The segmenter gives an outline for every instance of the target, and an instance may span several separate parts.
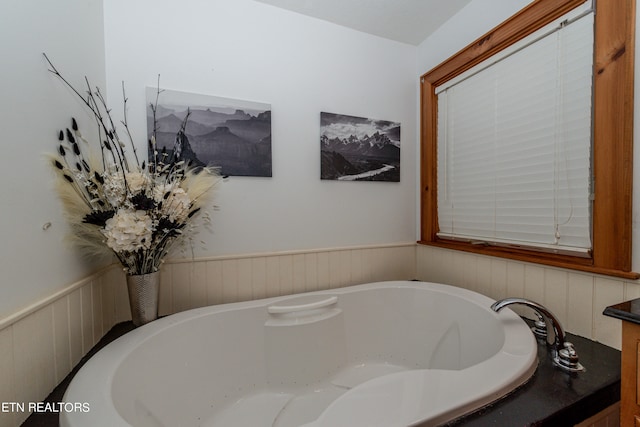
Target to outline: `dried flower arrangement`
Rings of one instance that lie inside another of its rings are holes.
[[[121,124],[133,154],[132,158],[119,134],[106,102],[98,86],[93,90],[86,77],[87,91],[84,96],[70,84],[54,66],[47,56],[43,54],[49,65],[49,71],[55,75],[78,96],[93,115],[98,126],[99,154],[91,151],[89,143],[79,130],[76,120],[72,119],[71,128],[59,132],[57,154],[51,156],[51,162],[59,178],[56,187],[72,232],[72,239],[90,254],[114,253],[128,275],[140,275],[156,272],[174,244],[188,240],[193,244],[196,216],[208,223],[210,219],[205,209],[210,201],[213,187],[221,180],[214,167],[194,167],[180,157],[180,145],[184,139],[189,113],[185,118],[177,135],[175,148],[170,154],[165,150],[158,152],[155,148],[155,126],[149,143],[149,160],[140,162],[126,119],[126,98],[123,84],[124,108],[124,119]],[[151,107],[155,115],[157,103]]]

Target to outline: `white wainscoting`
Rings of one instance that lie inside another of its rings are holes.
[[[416,250],[414,242],[380,246],[314,250],[169,261],[161,268],[160,314],[164,315],[202,306],[326,289],[376,281],[414,279],[416,275]],[[116,324],[130,319],[125,277],[121,268],[114,264],[0,321],[0,402],[24,402],[25,407],[31,402],[41,402],[66,376],[87,352]],[[29,416],[28,411],[0,412],[0,427],[17,427]]]
[[[0,321],[0,402],[23,402],[26,410],[29,402],[41,402],[112,326],[131,317],[129,311],[124,312],[117,309],[116,296],[118,287],[113,285],[123,282],[124,275],[118,266],[113,265],[69,286],[62,290]],[[29,415],[28,411],[0,412],[0,427],[11,427],[20,425]]]
[[[603,311],[607,306],[631,299],[640,298],[640,287],[637,282],[522,262],[427,246],[417,245],[417,279],[448,284],[473,290],[495,299],[510,297],[522,297],[531,299],[544,305],[554,313],[567,331],[602,343],[617,349],[621,349],[621,321],[602,315]],[[525,309],[514,308],[521,315],[531,317],[532,313]]]
[[[248,300],[334,288],[363,283],[388,280],[410,280],[415,278],[415,243],[398,245],[274,253],[166,262],[161,272],[159,312],[164,315],[202,306]]]
[[[169,261],[161,268],[160,315],[166,315],[195,307],[333,288],[375,281],[416,279],[444,283],[471,289],[497,299],[509,296],[520,296],[538,301],[554,312],[568,331],[620,349],[621,322],[602,315],[605,306],[640,297],[640,287],[637,282],[620,280],[606,277],[409,243],[380,246],[311,250]],[[130,319],[124,272],[114,264],[0,321],[0,402],[41,402],[113,325]],[[0,427],[18,426],[30,414],[19,412],[0,412]]]

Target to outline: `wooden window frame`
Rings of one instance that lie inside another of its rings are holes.
[[[640,274],[632,272],[632,216],[634,76],[635,0],[601,1],[595,15],[594,52],[593,128],[593,155],[594,197],[592,215],[592,250],[588,258],[537,252],[533,250],[484,246],[438,238],[437,195],[437,100],[434,89],[582,4],[587,0],[537,0],[438,66],[420,77],[421,195],[421,239],[417,243],[452,249],[632,279],[640,279]]]

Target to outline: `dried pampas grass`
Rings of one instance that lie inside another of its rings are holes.
[[[221,179],[216,168],[190,164],[190,160],[180,158],[185,137],[184,133],[189,114],[187,114],[177,135],[172,153],[158,153],[152,149],[149,161],[140,162],[126,119],[126,96],[124,97],[125,119],[120,123],[124,128],[129,144],[125,144],[119,136],[113,119],[99,88],[92,89],[88,82],[86,95],[81,94],[62,76],[45,55],[52,73],[65,83],[84,103],[93,114],[98,125],[98,151],[92,153],[89,143],[80,132],[77,121],[72,117],[71,128],[58,131],[58,145],[56,153],[48,156],[48,160],[57,175],[55,189],[62,203],[65,216],[73,233],[68,238],[88,256],[103,256],[110,253],[115,254],[128,274],[147,274],[158,270],[164,258],[175,243],[187,241],[192,242],[196,218],[201,216],[205,223],[209,221],[208,207],[213,197],[213,189]],[[154,149],[155,127],[150,143]]]

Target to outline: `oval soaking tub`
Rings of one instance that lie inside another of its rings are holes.
[[[61,413],[61,426],[212,427],[379,427],[435,425],[451,420],[496,400],[529,379],[537,367],[537,343],[525,322],[509,309],[496,313],[489,309],[494,300],[471,291],[431,282],[382,282],[289,296],[200,308],[165,317],[130,332],[103,348],[82,367],[68,387],[64,402],[88,402],[90,412]]]

